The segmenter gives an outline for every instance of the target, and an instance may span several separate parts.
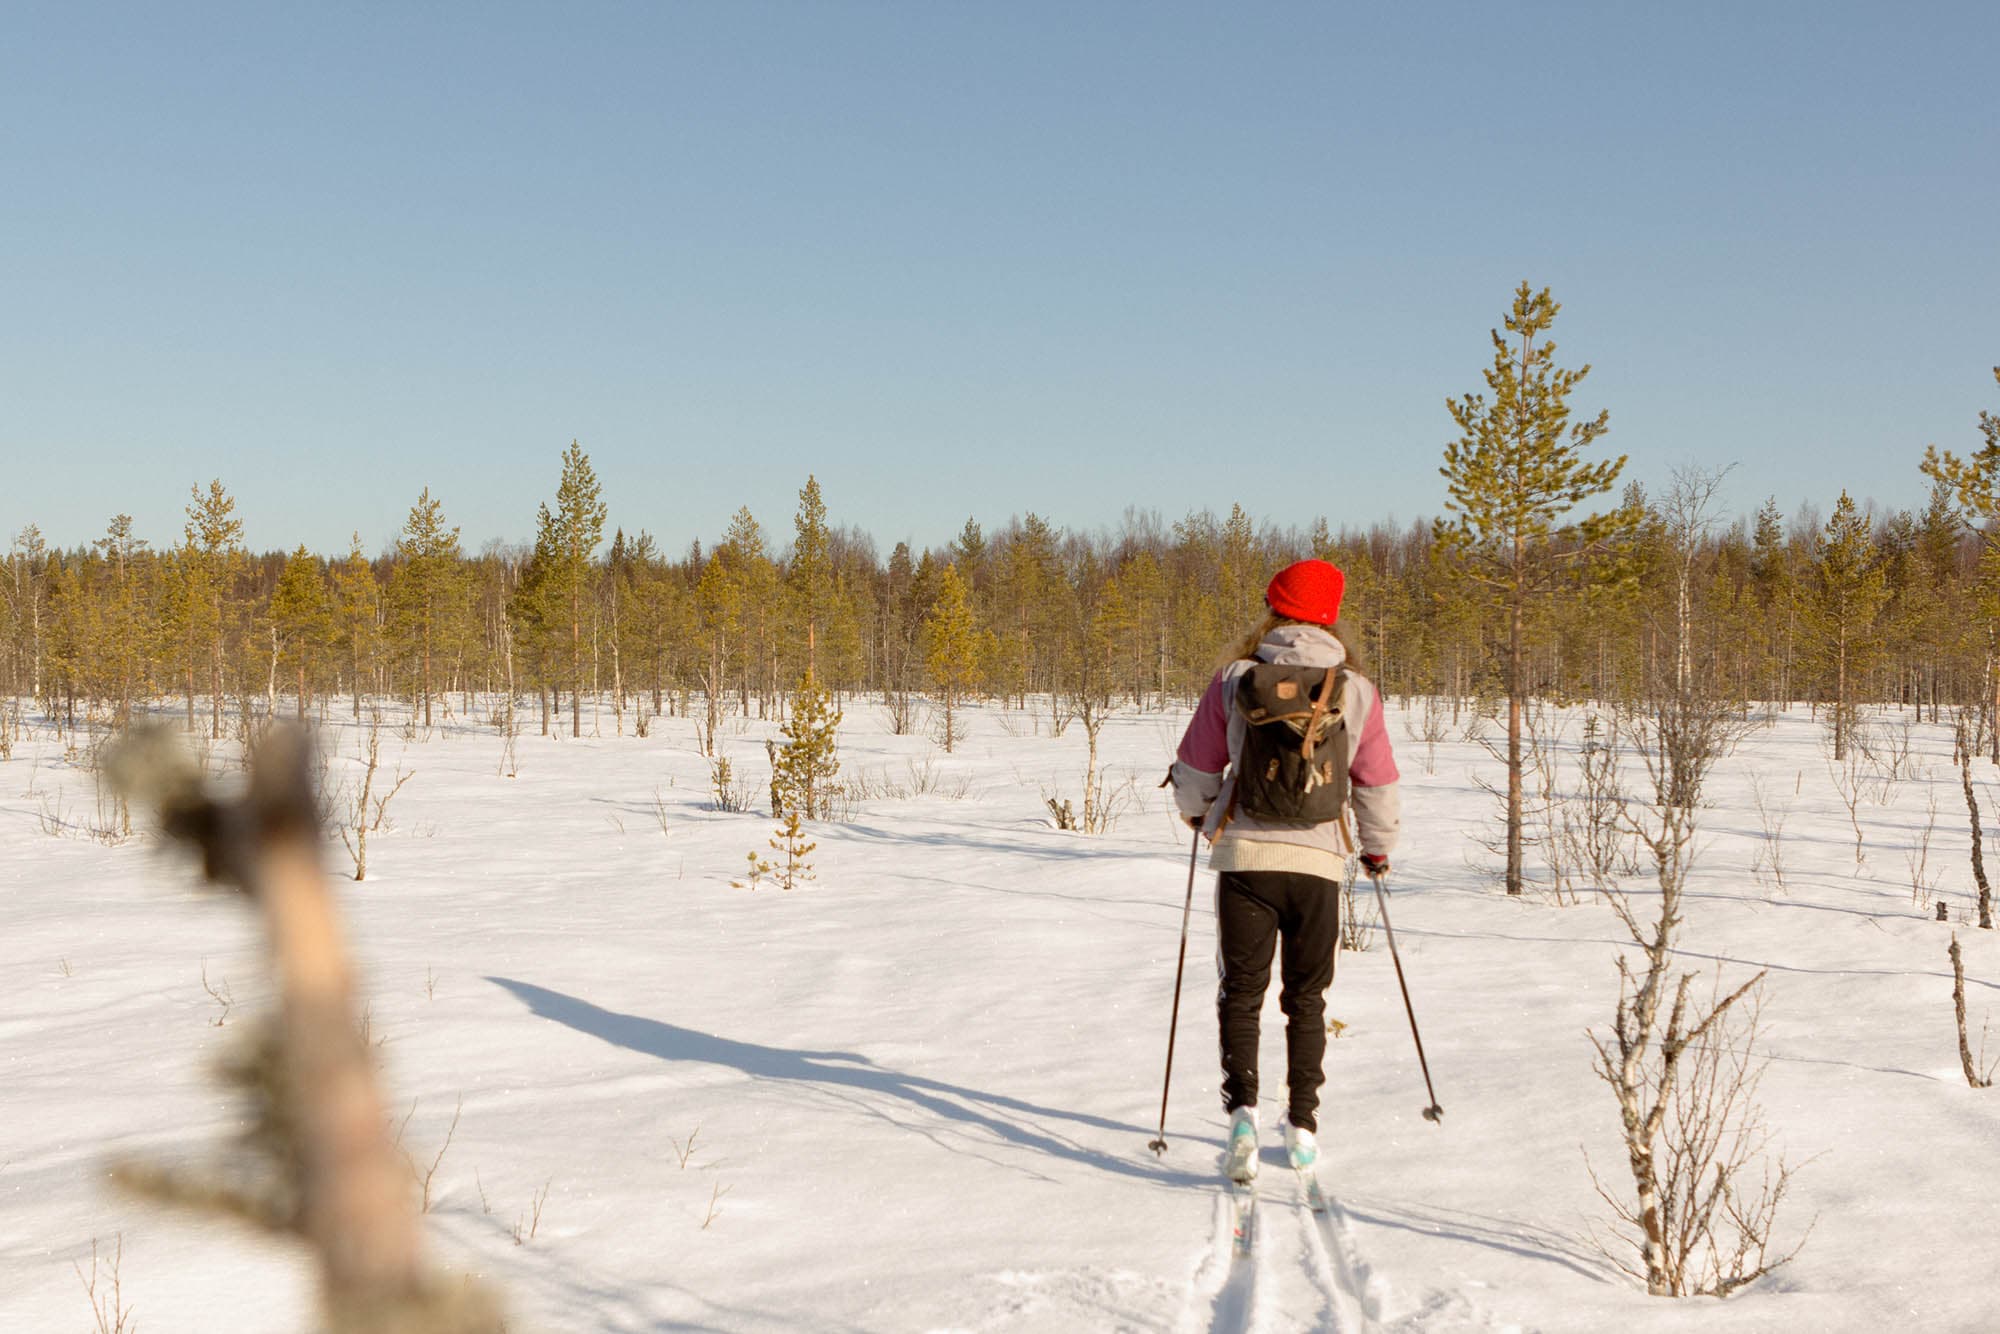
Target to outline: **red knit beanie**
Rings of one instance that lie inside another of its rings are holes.
[[[1337,621],[1344,588],[1344,575],[1340,569],[1322,560],[1308,559],[1296,562],[1279,571],[1266,588],[1266,603],[1273,611],[1288,618],[1319,625],[1332,625]]]

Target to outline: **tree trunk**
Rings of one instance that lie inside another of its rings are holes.
[[[1848,740],[1846,732],[1846,703],[1847,695],[1846,672],[1846,628],[1843,623],[1837,634],[1836,645],[1836,694],[1833,724],[1834,730],[1834,761],[1840,762],[1845,760]]]
[[[1508,660],[1508,728],[1505,892],[1509,895],[1521,895],[1524,883],[1522,836],[1523,782],[1521,744],[1524,685],[1523,677],[1522,608],[1518,591],[1511,609]]]

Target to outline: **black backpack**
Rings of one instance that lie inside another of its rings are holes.
[[[1265,825],[1305,827],[1341,820],[1348,800],[1351,743],[1344,715],[1345,669],[1256,662],[1237,681],[1234,704],[1247,725],[1237,764],[1231,807]]]

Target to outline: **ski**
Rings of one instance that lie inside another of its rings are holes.
[[[1328,1199],[1324,1192],[1319,1179],[1316,1165],[1303,1167],[1295,1166],[1293,1170],[1299,1179],[1306,1201],[1311,1212],[1322,1217],[1328,1216],[1331,1211]]]
[[[1253,1179],[1246,1182],[1232,1183],[1229,1189],[1233,1212],[1233,1241],[1234,1253],[1238,1258],[1248,1256],[1253,1249],[1255,1228],[1255,1211],[1257,1200],[1257,1187]]]

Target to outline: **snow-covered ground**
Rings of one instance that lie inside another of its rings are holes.
[[[651,737],[519,738],[517,777],[501,776],[501,738],[476,719],[409,741],[385,728],[383,764],[413,773],[369,847],[369,879],[342,885],[388,1085],[410,1152],[427,1167],[460,1117],[434,1178],[429,1231],[441,1260],[499,1286],[523,1330],[723,1330],[1988,1330],[1999,1327],[2000,1092],[1968,1089],[1955,1052],[1946,927],[1914,900],[1905,857],[1938,801],[1930,864],[1956,923],[1970,907],[1966,819],[1943,728],[1912,729],[1918,777],[1859,807],[1865,864],[1804,709],[1750,733],[1713,780],[1680,956],[1728,985],[1766,967],[1763,1100],[1777,1147],[1802,1168],[1780,1220],[1780,1242],[1814,1228],[1795,1262],[1728,1301],[1650,1299],[1613,1271],[1585,1235],[1608,1220],[1583,1160],[1622,1188],[1615,1103],[1592,1072],[1587,1030],[1610,1022],[1623,934],[1606,905],[1505,899],[1474,836],[1492,819],[1491,759],[1454,733],[1426,775],[1420,745],[1392,718],[1406,785],[1406,834],[1392,891],[1397,935],[1446,1120],[1433,1126],[1386,949],[1340,957],[1322,1134],[1337,1219],[1319,1229],[1285,1172],[1267,1171],[1259,1247],[1248,1271],[1231,1271],[1220,1187],[1208,875],[1198,891],[1163,1160],[1151,1155],[1188,853],[1157,791],[1183,717],[1125,713],[1105,729],[1108,763],[1132,804],[1109,836],[1053,830],[1043,792],[1077,795],[1085,739],[1019,714],[973,709],[969,743],[949,757],[852,701],[840,742],[845,766],[907,789],[928,764],[934,790],[863,799],[846,822],[815,827],[817,881],[792,893],[730,886],[773,829],[765,815],[716,813],[690,722],[661,719]],[[196,1158],[231,1132],[239,1113],[205,1073],[265,994],[253,921],[240,906],[196,893],[191,867],[149,838],[110,845],[45,829],[95,819],[94,781],[43,728],[0,764],[0,909],[9,1002],[0,1021],[0,1328],[36,1332],[94,1327],[76,1267],[122,1238],[121,1295],[145,1332],[298,1330],[308,1324],[310,1275],[286,1245],[123,1199],[104,1182],[111,1155]],[[2000,939],[1961,924],[1973,1029],[2000,1011]],[[1751,873],[1763,828],[1750,799],[1752,774],[1784,823],[1784,892]],[[730,723],[725,746],[761,799],[768,723]],[[352,726],[331,733],[336,780],[358,772]],[[1284,1068],[1275,994],[1266,1015],[1266,1083]]]

